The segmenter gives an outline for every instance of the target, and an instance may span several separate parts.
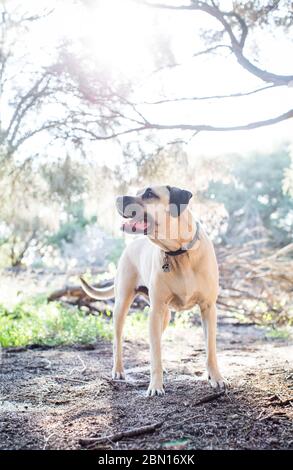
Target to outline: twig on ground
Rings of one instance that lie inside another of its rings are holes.
[[[58,433],[55,431],[53,432],[46,437],[45,435],[44,438],[44,445],[42,450],[46,450],[47,445],[49,440],[52,436],[56,435]]]
[[[70,377],[64,376],[52,376],[52,378],[59,380],[69,381],[73,382],[80,383],[88,384],[90,382],[88,381],[79,379],[75,379]]]
[[[208,403],[217,399],[224,395],[226,395],[226,390],[224,390],[220,392],[215,394],[208,395],[200,399],[194,403],[193,402],[193,406],[197,406],[203,404]],[[175,426],[177,427],[182,425],[183,424],[196,418],[198,416],[193,414],[194,415],[189,416],[186,418],[177,422],[168,424],[169,425],[163,429],[165,430],[171,427]]]
[[[265,416],[260,417],[259,416],[258,421],[262,421],[268,419],[269,419],[275,416],[282,416],[286,415],[286,413],[279,411],[275,411]]]
[[[290,398],[286,400],[282,400],[277,404],[280,406],[285,406],[289,404],[289,405],[293,406],[293,398]]]
[[[80,356],[79,354],[77,357],[81,363],[82,365],[82,369],[74,368],[69,372],[70,376],[74,371],[78,372],[82,374],[86,371],[87,366],[85,364],[83,360]]]
[[[293,405],[293,397],[291,397],[287,399],[283,399],[278,395],[275,394],[275,395],[266,398],[269,403],[265,405],[268,406],[280,406]]]
[[[131,387],[146,387],[149,385],[149,381],[131,381],[133,382],[122,380],[116,379],[112,379],[105,376],[102,376],[102,379],[106,381],[115,388],[117,389],[119,385],[123,385]]]
[[[170,412],[164,420],[153,424],[141,427],[134,428],[129,430],[123,431],[110,435],[102,437],[81,439],[79,441],[80,445],[85,446],[89,448],[94,448],[98,444],[109,442],[115,442],[124,438],[125,437],[131,437],[152,432],[153,432],[162,426],[166,422],[166,418],[170,416]],[[226,391],[221,391],[221,392],[203,397],[194,403],[194,406],[210,402],[226,394]],[[168,425],[165,429],[175,426],[181,425],[191,420],[195,419],[195,415],[192,415],[178,422],[174,423]],[[111,381],[107,377],[106,380]]]
[[[193,406],[195,406],[206,403],[210,402],[217,399],[222,396],[227,394],[226,390],[223,390],[219,392],[214,394],[208,395],[200,399],[193,404]]]
[[[140,435],[152,432],[156,430],[157,428],[161,427],[164,422],[165,421],[161,421],[153,424],[141,427],[134,428],[124,431],[119,432],[111,435],[95,438],[79,439],[80,445],[88,447],[94,447],[98,444],[104,443],[109,441],[113,442],[117,442],[125,437],[131,437]]]

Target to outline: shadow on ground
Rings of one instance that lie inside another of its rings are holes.
[[[204,368],[205,361],[201,330],[196,326],[191,334],[186,335],[186,330],[171,328],[164,341],[166,397],[145,398],[145,392],[149,376],[147,343],[141,340],[126,341],[125,346],[125,363],[127,370],[127,384],[110,381],[111,359],[111,344],[100,340],[94,346],[51,349],[34,348],[2,350],[1,449],[80,449],[80,439],[110,435],[118,432],[156,423],[162,423],[154,432],[122,439],[118,441],[108,439],[97,448],[118,449],[283,449],[293,448],[292,422],[293,410],[292,403],[293,373],[288,360],[292,355],[292,347],[285,341],[267,341],[262,331],[252,327],[224,325],[219,328],[219,360],[223,373],[230,381],[230,386],[226,394],[204,403],[197,403],[214,393],[206,382]]]

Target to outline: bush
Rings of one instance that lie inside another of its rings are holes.
[[[108,339],[111,337],[111,326],[109,322],[101,316],[88,315],[83,311],[76,308],[65,308],[61,303],[55,302],[47,303],[46,298],[41,297],[17,304],[11,311],[7,309],[2,305],[0,305],[0,346],[5,347],[11,347],[26,346],[32,344],[48,345],[52,346],[65,345],[77,343],[94,343],[98,337]]]

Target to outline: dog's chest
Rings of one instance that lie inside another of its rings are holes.
[[[185,310],[191,308],[200,302],[200,296],[196,291],[192,296],[188,295],[189,296],[180,294],[182,295],[173,294],[173,295],[169,303],[169,305],[178,311],[179,310]]]
[[[177,310],[185,310],[192,307],[200,302],[201,297],[196,280],[196,276],[192,272],[188,272],[188,276],[181,277],[172,282],[171,289],[172,293],[170,297],[169,304],[172,307]]]

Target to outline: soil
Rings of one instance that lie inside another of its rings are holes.
[[[125,360],[127,383],[113,382],[111,378],[111,342],[99,341],[94,345],[66,348],[45,348],[35,347],[3,350],[1,373],[2,392],[1,411],[1,449],[86,449],[82,439],[106,436],[144,426],[159,423],[157,428],[152,432],[131,437],[127,436],[115,442],[115,438],[106,439],[104,443],[96,444],[96,448],[111,449],[284,449],[293,448],[293,389],[292,348],[286,340],[268,340],[263,329],[226,322],[219,325],[218,339],[219,362],[222,372],[230,382],[227,392],[219,396],[208,386],[205,373],[205,356],[201,329],[198,324],[189,329],[170,327],[163,341],[166,396],[146,398],[145,393],[149,376],[149,353],[147,341],[139,339],[125,341]]]

